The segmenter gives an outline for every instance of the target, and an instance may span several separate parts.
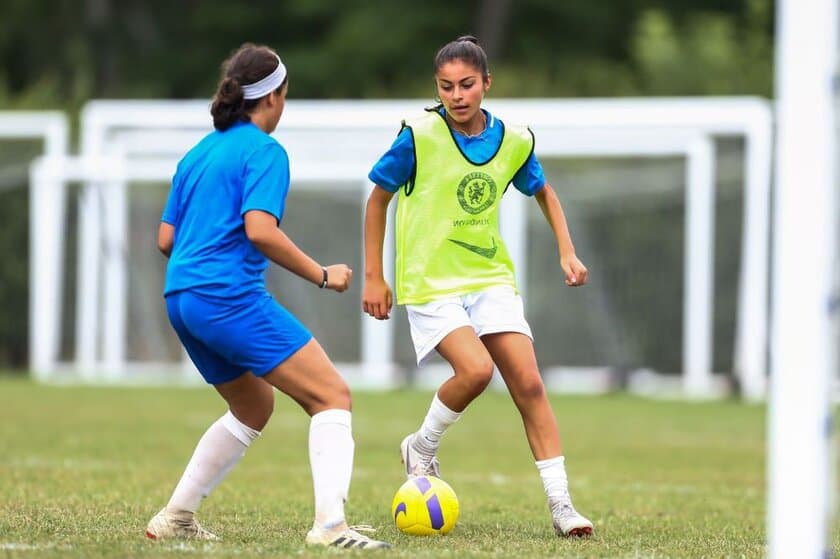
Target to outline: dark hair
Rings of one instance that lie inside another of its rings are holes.
[[[245,100],[242,86],[255,83],[272,73],[278,67],[278,59],[276,53],[267,46],[260,46],[250,43],[245,43],[234,52],[222,65],[222,76],[212,102],[211,111],[215,128],[220,131],[224,131],[238,121],[250,121],[250,114],[257,105],[261,99],[251,99]],[[282,88],[286,80],[279,86]]]
[[[434,69],[435,73],[445,64],[453,60],[459,60],[472,65],[480,71],[484,80],[489,76],[489,72],[487,56],[476,37],[469,35],[459,37],[455,40],[448,43],[438,50],[434,60]]]

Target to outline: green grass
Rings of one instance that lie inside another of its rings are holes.
[[[553,535],[539,477],[529,454],[519,418],[506,394],[486,393],[446,436],[440,455],[444,475],[461,497],[461,517],[457,528],[447,537],[415,538],[398,534],[390,519],[390,500],[403,479],[396,447],[404,434],[416,428],[430,401],[430,392],[401,391],[381,394],[354,394],[355,472],[347,510],[349,522],[378,525],[377,536],[395,543],[395,550],[378,554],[390,557],[759,557],[764,555],[765,489],[764,408],[728,402],[700,403],[654,401],[624,396],[551,398],[564,436],[572,492],[577,508],[596,523],[596,536],[586,540],[560,540]],[[227,557],[336,556],[337,550],[308,549],[301,543],[313,515],[307,451],[308,417],[289,400],[279,396],[274,418],[239,466],[204,504],[199,516],[206,527],[225,538],[220,544],[156,543],[143,539],[144,524],[165,503],[200,435],[225,409],[212,389],[156,388],[57,387],[0,377],[0,557]]]

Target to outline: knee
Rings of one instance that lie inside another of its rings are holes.
[[[341,382],[340,385],[335,388],[333,398],[333,404],[332,408],[351,410],[352,399],[350,390],[348,386],[345,382]]]
[[[543,381],[538,372],[520,375],[521,381],[515,383],[516,389],[515,388],[517,400],[530,403],[545,398],[546,393]]]
[[[315,395],[307,411],[310,415],[329,409],[340,409],[351,410],[351,393],[347,384],[337,376],[337,381],[324,388],[319,394]]]
[[[273,391],[267,391],[249,401],[246,407],[241,406],[231,407],[231,411],[241,422],[249,427],[258,431],[262,431],[272,416],[274,409],[274,395]]]
[[[261,425],[257,430],[262,430],[268,422],[273,414],[274,408],[274,394],[272,391],[268,396],[261,401],[259,407],[256,412],[261,423]]]
[[[461,374],[463,377],[476,392],[482,392],[491,382],[494,370],[494,365],[490,357],[482,359],[477,359],[464,368]]]

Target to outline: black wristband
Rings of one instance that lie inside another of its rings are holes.
[[[328,273],[326,268],[322,266],[323,276],[322,282],[319,287],[322,289],[326,287],[327,287],[328,281]]]

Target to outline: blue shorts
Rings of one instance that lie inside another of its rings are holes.
[[[180,291],[166,296],[167,309],[170,321],[191,359],[207,383],[214,385],[234,380],[248,371],[258,376],[263,376],[304,346],[312,337],[311,333],[290,313],[276,302],[269,293],[263,292],[234,299],[213,298],[188,291]]]

